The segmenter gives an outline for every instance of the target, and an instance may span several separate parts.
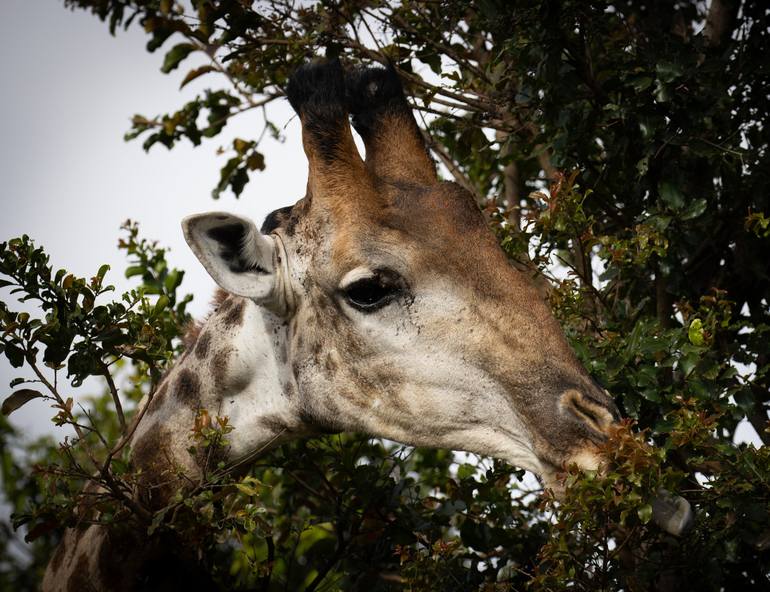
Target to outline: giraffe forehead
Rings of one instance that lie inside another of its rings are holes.
[[[280,233],[287,247],[289,266],[306,291],[309,284],[317,284],[327,292],[339,288],[345,275],[359,267],[371,269],[387,268],[397,272],[414,284],[441,277],[451,278],[453,284],[463,284],[477,297],[485,294],[497,300],[514,286],[520,285],[522,278],[512,278],[508,263],[485,219],[471,195],[454,183],[444,182],[425,185],[380,181],[374,184],[365,184],[360,194],[339,194],[336,199],[315,199],[309,195],[290,208],[284,208],[268,216],[262,229]]]
[[[470,195],[450,183],[427,188],[411,186],[401,189],[390,186],[375,200],[369,202],[351,203],[326,211],[314,212],[319,218],[311,222],[314,228],[326,227],[325,232],[310,235],[310,239],[326,241],[334,264],[346,266],[345,274],[354,266],[381,257],[394,259],[403,265],[430,264],[442,263],[447,266],[474,256],[479,248],[499,249],[481,213]]]

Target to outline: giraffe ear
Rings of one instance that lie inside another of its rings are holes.
[[[182,226],[186,241],[210,275],[221,288],[233,294],[251,299],[258,304],[270,304],[279,297],[278,282],[276,276],[280,267],[276,265],[277,249],[274,237],[261,234],[251,220],[223,212],[211,212],[189,216],[183,219]]]

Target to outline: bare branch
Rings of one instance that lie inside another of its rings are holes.
[[[122,434],[125,434],[126,430],[126,424],[123,410],[118,391],[108,367],[106,364],[102,363],[102,375],[105,379],[115,407]]]

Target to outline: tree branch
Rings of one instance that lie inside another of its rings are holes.
[[[738,9],[740,3],[733,0],[712,0],[706,19],[704,31],[704,36],[709,47],[720,47],[725,40],[728,33],[732,33],[737,15]]]
[[[115,407],[119,423],[121,430],[121,434],[125,434],[127,429],[123,410],[118,391],[107,365],[102,362],[102,375],[105,379]]]

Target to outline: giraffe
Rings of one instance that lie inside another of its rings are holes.
[[[440,180],[396,75],[389,69],[374,67],[346,72],[336,61],[303,65],[287,85],[288,100],[300,118],[309,171],[306,195],[294,205],[271,213],[258,231],[252,220],[218,211],[191,216],[182,221],[185,240],[222,291],[211,313],[184,354],[142,406],[148,407],[131,440],[132,463],[144,476],[135,493],[149,508],[162,508],[182,484],[169,476],[181,470],[193,479],[201,473],[201,460],[188,452],[190,429],[199,408],[227,417],[234,428],[222,461],[241,466],[260,452],[289,440],[330,431],[355,431],[411,445],[457,449],[499,458],[536,473],[548,487],[559,488],[559,474],[567,463],[594,470],[601,460],[597,451],[620,416],[610,396],[591,379],[570,348],[559,325],[530,277],[510,265],[471,195],[456,184]],[[47,591],[163,589],[170,588],[205,589],[206,576],[190,568],[181,548],[168,558],[169,541],[150,541],[139,532],[92,526],[67,530],[46,571],[42,588]],[[366,146],[364,159],[356,148],[350,122]]]

